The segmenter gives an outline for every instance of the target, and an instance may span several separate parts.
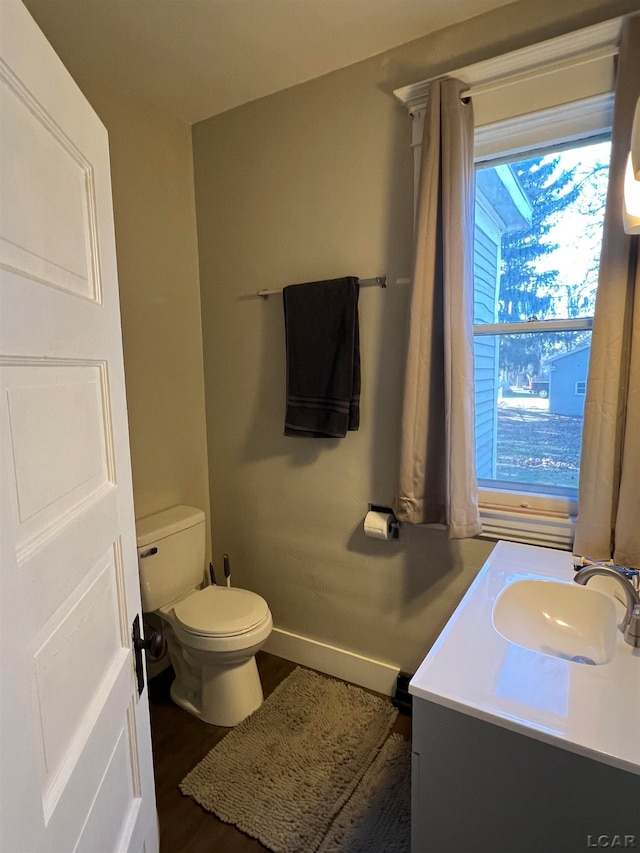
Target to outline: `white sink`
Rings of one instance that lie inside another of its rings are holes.
[[[522,579],[513,582],[502,590],[495,601],[492,614],[493,627],[507,640],[537,652],[586,664],[606,664],[614,657],[617,645],[617,617],[615,603],[609,595],[574,583],[537,579]]]

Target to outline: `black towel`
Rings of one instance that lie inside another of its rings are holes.
[[[359,424],[360,371],[358,304],[359,286],[357,277],[346,277],[341,279],[313,282],[285,287],[283,293],[286,338],[287,390],[285,425],[284,434],[290,436],[319,437],[345,437],[347,430],[357,430]]]

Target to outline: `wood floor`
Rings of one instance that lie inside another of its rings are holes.
[[[149,690],[156,785],[156,792],[160,829],[160,853],[255,853],[260,853],[267,848],[230,825],[223,823],[180,792],[178,786],[184,777],[230,729],[205,724],[174,704],[168,694],[173,670],[166,670],[151,681]],[[295,664],[260,651],[257,660],[265,697],[296,668]],[[411,736],[411,722],[410,717],[400,714],[393,728],[409,740]]]

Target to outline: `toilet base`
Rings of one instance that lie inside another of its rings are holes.
[[[170,693],[172,700],[183,709],[210,724],[225,727],[233,727],[262,705],[263,693],[255,658],[254,656],[238,664],[223,666],[210,666],[201,662],[201,672],[200,697],[195,696],[193,690],[177,676],[171,686]]]

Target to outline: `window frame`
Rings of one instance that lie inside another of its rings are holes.
[[[513,488],[500,488],[500,480],[478,480],[478,497],[483,536],[534,544],[545,544],[570,550],[572,546],[578,507],[578,494],[555,495],[552,488],[547,492]],[[516,119],[520,127],[524,118],[529,126],[529,146],[523,146],[523,135],[519,137],[517,153],[524,159],[544,153],[550,153],[569,144],[578,145],[582,142],[605,138],[610,133],[612,97],[607,98],[606,107],[602,96],[567,105],[567,121],[563,126],[561,109],[554,110],[557,132],[565,131],[556,141],[550,141],[547,132],[539,142],[536,138],[537,115],[534,111]],[[539,333],[543,332],[592,331],[594,317],[582,317],[522,322],[474,324],[473,337]],[[493,126],[485,126],[480,129],[481,153],[475,158],[476,166],[488,167],[513,158],[514,150],[506,130],[513,120],[508,119]],[[577,116],[579,120],[580,134],[575,134],[572,127]],[[597,99],[598,110],[593,108]]]

